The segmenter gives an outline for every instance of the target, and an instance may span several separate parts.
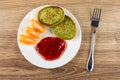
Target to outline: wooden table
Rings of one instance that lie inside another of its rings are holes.
[[[0,0],[0,80],[120,80],[120,0]],[[78,20],[81,26],[82,32],[82,43],[78,53],[72,61],[62,67],[50,70],[39,68],[35,66],[30,63],[22,56],[17,44],[17,31],[20,23],[23,18],[28,12],[37,7],[46,4],[53,4],[61,6],[67,9],[73,13]],[[102,9],[102,13],[100,25],[98,29],[97,30],[97,36],[95,48],[95,67],[94,71],[90,73],[86,71],[85,66],[86,68],[86,62],[87,60],[90,47],[91,36],[90,33],[91,29],[90,24],[90,14],[92,11],[94,7],[101,7]]]

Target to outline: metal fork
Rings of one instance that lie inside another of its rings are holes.
[[[96,29],[99,25],[100,20],[101,10],[100,8],[94,8],[94,11],[93,11],[91,24],[92,28],[92,39],[90,51],[88,59],[86,68],[88,72],[89,70],[89,72],[93,71],[94,65],[94,49],[96,36]]]

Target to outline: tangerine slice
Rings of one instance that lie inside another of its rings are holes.
[[[37,41],[28,36],[24,34],[21,34],[20,37],[19,41],[23,44],[36,44]]]
[[[26,27],[25,31],[31,38],[35,38],[36,39],[40,38],[40,35],[34,31],[31,27]]]
[[[32,28],[35,32],[40,33],[41,31],[41,30],[37,28],[33,25],[32,24]]]
[[[34,19],[31,19],[30,22],[34,31],[37,32],[45,33],[43,32],[45,32],[45,28],[43,24],[42,24],[38,21]]]

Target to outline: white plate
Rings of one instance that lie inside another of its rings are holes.
[[[18,35],[17,39],[18,41],[18,45],[22,54],[28,61],[34,65],[38,66],[38,67],[50,69],[51,68],[56,68],[64,65],[73,59],[77,53],[80,47],[81,41],[81,31],[80,26],[77,20],[72,14],[72,13],[67,10],[63,8],[62,8],[67,16],[71,17],[71,18],[74,22],[76,26],[76,35],[73,39],[69,40],[66,40],[67,44],[67,47],[65,51],[61,57],[59,59],[51,61],[47,61],[42,58],[36,51],[35,49],[35,45],[25,45],[20,43],[19,40],[19,35],[22,33],[24,33],[24,30],[27,25],[30,25],[29,21],[31,20],[29,19],[35,18],[33,19],[37,19],[37,14],[39,10],[47,6],[52,6],[50,5],[43,5],[45,6],[41,6],[35,9],[34,9],[27,14],[23,19],[19,27],[18,31]],[[41,34],[41,39],[39,40],[38,41],[38,42],[42,39],[46,37],[51,36],[55,36],[51,31],[49,27],[46,26],[46,32],[43,34]]]

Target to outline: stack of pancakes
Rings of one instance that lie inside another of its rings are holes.
[[[60,38],[67,40],[74,38],[74,37],[76,33],[76,27],[73,21],[69,16],[65,15],[64,10],[62,8],[55,6],[50,6],[46,7],[39,11],[38,16],[39,21],[44,24],[50,27],[51,27],[52,30],[55,35]]]

